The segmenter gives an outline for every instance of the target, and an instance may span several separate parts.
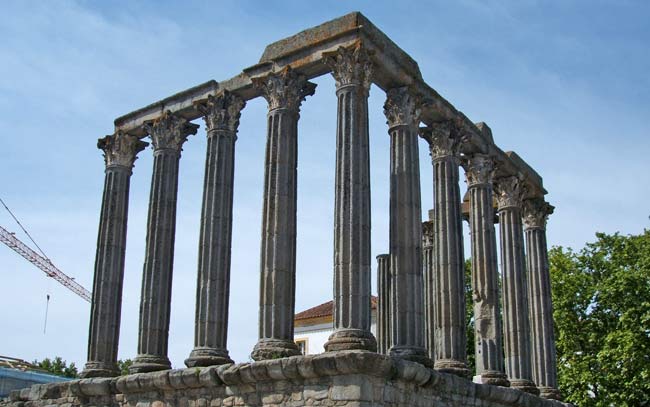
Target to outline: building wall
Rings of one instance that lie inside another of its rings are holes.
[[[306,355],[312,355],[322,353],[324,352],[324,346],[333,331],[332,322],[329,323],[297,327],[294,330],[294,339],[297,343],[301,341],[306,341]],[[376,322],[373,314],[371,326],[371,332],[376,336]]]

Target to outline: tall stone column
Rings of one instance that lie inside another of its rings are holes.
[[[471,155],[464,163],[468,187],[470,204],[469,222],[471,234],[472,293],[474,308],[475,332],[475,351],[476,369],[475,382],[503,386],[510,386],[504,370],[503,351],[503,338],[499,300],[499,290],[497,258],[497,247],[494,223],[493,192],[492,188],[494,165],[490,157],[480,154]]]
[[[469,376],[466,359],[466,337],[464,283],[464,267],[461,204],[459,184],[459,152],[460,142],[455,125],[451,122],[444,122],[422,129],[422,135],[429,143],[434,169],[434,237],[435,262],[434,291],[435,313],[434,317],[435,359],[434,369],[465,377]]]
[[[426,354],[424,336],[422,256],[422,239],[418,136],[419,113],[416,98],[407,87],[390,89],[387,93],[387,99],[384,105],[384,113],[387,119],[391,141],[390,214],[390,252],[392,321],[391,326],[392,336],[390,354],[427,365],[433,365]]]
[[[325,345],[326,351],[350,350],[354,349],[376,351],[376,341],[370,330],[371,322],[371,266],[370,233],[371,228],[368,117],[368,98],[372,74],[372,63],[366,50],[359,45],[352,49],[340,48],[336,51],[325,55],[325,61],[331,69],[336,82],[336,92],[338,100],[334,230],[334,330]]]
[[[127,226],[129,188],[133,165],[138,152],[142,151],[148,144],[131,135],[119,131],[113,135],[98,140],[98,148],[104,151],[104,157],[106,166],[104,188],[100,218],[95,265],[88,345],[88,358],[81,377],[106,377],[119,375],[117,360],[120,326]]]
[[[262,360],[301,354],[293,339],[294,325],[296,262],[296,214],[297,184],[297,127],[300,105],[306,96],[313,95],[316,85],[307,81],[305,77],[287,67],[282,72],[270,74],[263,78],[253,78],[253,84],[261,90],[268,103],[268,132],[266,149],[261,258],[260,308],[259,319],[259,339],[251,355],[254,360]]]
[[[209,96],[207,102],[198,104],[197,108],[204,114],[208,140],[204,183],[199,246],[194,348],[185,363],[188,367],[217,365],[231,363],[227,348],[228,317],[229,303],[232,225],[233,191],[236,134],[241,110],[246,104],[239,96],[223,90],[218,96]]]
[[[386,254],[377,255],[377,285],[378,293],[377,316],[377,341],[378,353],[387,355],[391,345],[390,339],[391,333],[391,327],[390,323],[391,319],[390,295],[391,287],[390,262],[390,255]]]
[[[167,111],[159,118],[143,127],[152,139],[154,159],[147,228],[146,246],[140,308],[138,352],[133,364],[129,369],[130,373],[146,372],[169,369],[171,365],[167,355],[170,314],[176,216],[179,163],[183,144],[189,135],[195,134],[199,126],[188,122],[187,120]]]
[[[432,218],[433,210],[429,210],[430,221],[422,222],[423,271],[424,324],[425,344],[428,357],[435,362],[435,344],[434,329],[435,303],[433,294],[434,278],[434,231]]]
[[[504,334],[505,368],[512,387],[534,394],[540,394],[532,379],[530,345],[529,316],[528,316],[524,250],[521,210],[523,191],[523,187],[516,175],[496,180],[495,186],[497,191],[498,208],[500,227],[501,264],[502,278]]]
[[[553,213],[554,207],[546,202],[541,198],[524,201],[523,212],[523,219],[526,242],[529,290],[529,312],[531,328],[532,360],[532,367],[533,379],[540,391],[540,396],[549,399],[561,400],[561,396],[557,384],[557,372],[556,351],[554,338],[553,313],[546,234],[546,223],[548,215]]]

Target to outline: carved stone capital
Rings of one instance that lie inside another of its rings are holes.
[[[133,168],[134,162],[137,158],[137,153],[143,150],[149,143],[142,141],[137,137],[121,131],[117,131],[114,135],[109,135],[99,139],[97,144],[98,148],[104,151],[104,158],[106,167],[115,166],[119,166],[131,169]]]
[[[461,140],[456,124],[452,121],[446,121],[444,122],[436,123],[431,126],[420,128],[420,136],[424,138],[429,144],[430,148],[430,153],[433,161],[444,158],[451,157],[458,159],[460,150]]]
[[[184,143],[189,135],[196,134],[199,125],[193,124],[188,121],[184,118],[180,117],[169,111],[165,111],[162,116],[149,123],[143,125],[145,132],[150,135],[152,142],[154,152],[161,150],[172,150],[180,152]]]
[[[554,207],[548,203],[542,198],[536,198],[534,199],[528,199],[523,202],[523,220],[524,228],[527,229],[536,228],[545,229],[548,216],[553,213]]]
[[[420,109],[420,99],[411,92],[408,87],[392,88],[387,93],[387,98],[384,107],[384,113],[387,119],[387,123],[390,129],[397,126],[417,126],[419,121]]]
[[[224,90],[215,96],[209,95],[207,101],[197,103],[195,107],[204,115],[203,118],[206,124],[207,131],[211,132],[215,130],[226,130],[236,134],[238,128],[241,111],[244,107],[246,103],[241,97],[226,90]]]
[[[495,167],[492,158],[487,155],[481,154],[474,154],[462,160],[462,164],[464,168],[468,187],[471,187],[481,185],[492,184],[494,175]]]
[[[339,47],[336,51],[323,54],[323,62],[332,70],[332,74],[336,82],[337,89],[344,86],[351,85],[361,85],[366,94],[368,92],[372,81],[373,69],[373,64],[370,56],[372,55],[360,44],[351,48]]]
[[[516,176],[510,176],[496,180],[494,185],[496,193],[496,197],[499,210],[510,207],[522,207],[522,201],[525,190],[524,186],[520,179]]]
[[[288,66],[278,73],[272,73],[262,78],[252,78],[253,85],[261,90],[263,97],[267,100],[270,110],[282,108],[293,110],[299,112],[301,102],[308,96],[314,95],[316,84],[307,81],[304,75],[299,74]]]

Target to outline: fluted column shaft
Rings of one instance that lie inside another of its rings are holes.
[[[372,67],[369,57],[364,48],[358,47],[351,49],[342,48],[325,56],[325,61],[331,69],[336,82],[336,93],[338,99],[334,231],[334,330],[325,345],[326,351],[332,351],[356,349],[376,351],[376,341],[370,330],[371,322],[371,267],[370,230],[371,226],[368,115],[368,96]]]
[[[513,176],[496,181],[500,230],[501,262],[503,298],[503,309],[505,364],[507,375],[512,387],[534,394],[539,394],[538,390],[532,380],[530,349],[530,337],[524,251],[524,243],[521,214],[522,186],[517,178]]]
[[[389,89],[384,107],[391,139],[390,212],[390,238],[391,298],[392,304],[391,343],[390,354],[431,366],[431,360],[426,356],[424,334],[422,256],[422,239],[418,136],[418,124],[419,108],[415,99],[407,87]]]
[[[139,151],[145,148],[146,143],[139,141],[137,137],[119,132],[112,136],[108,136],[98,141],[98,147],[103,150],[106,165],[104,187],[97,244],[89,333],[87,362],[82,373],[82,377],[105,377],[119,375],[117,360],[120,326],[128,211],[129,187],[133,164]]]
[[[435,305],[434,309],[435,369],[465,377],[469,375],[466,359],[466,337],[464,283],[464,263],[460,191],[459,186],[459,157],[460,137],[453,123],[444,122],[422,130],[423,137],[429,142],[434,169],[434,202],[435,272],[433,288]]]
[[[236,134],[241,110],[244,106],[244,101],[234,94],[224,91],[215,97],[210,95],[207,102],[196,105],[203,113],[207,128],[207,147],[199,244],[194,348],[185,363],[188,367],[217,365],[231,363],[227,348],[232,226],[233,190]]]
[[[377,352],[383,354],[387,355],[391,345],[390,337],[391,335],[391,305],[390,293],[391,289],[390,260],[390,255],[386,254],[377,255],[377,287],[378,293],[377,316]]]
[[[531,329],[532,363],[533,379],[540,391],[540,397],[560,400],[561,396],[557,384],[557,373],[556,350],[554,336],[552,299],[546,236],[546,223],[548,215],[552,213],[554,208],[542,199],[524,200],[524,215],[523,219],[526,242],[529,290],[529,313]]]
[[[259,329],[259,339],[251,355],[254,360],[262,360],[301,354],[293,339],[294,325],[296,262],[296,227],[298,134],[297,129],[300,105],[305,96],[314,94],[315,85],[306,81],[305,77],[288,68],[277,74],[271,74],[264,78],[254,80],[255,86],[259,88],[268,102],[269,108],[267,119],[268,127],[266,151],[261,250],[261,267]]]
[[[434,331],[435,302],[433,297],[434,273],[435,262],[434,261],[434,246],[433,221],[430,220],[422,223],[422,240],[423,254],[422,258],[423,266],[423,288],[424,310],[424,324],[425,346],[428,357],[435,362],[435,346]],[[429,213],[431,219],[433,214],[431,209]]]
[[[144,126],[151,137],[154,151],[154,159],[147,227],[146,247],[140,307],[138,354],[129,370],[130,374],[169,369],[171,365],[167,355],[168,347],[168,336],[171,306],[171,297],[174,251],[179,163],[183,143],[190,134],[195,134],[199,127],[167,111],[158,120]]]
[[[475,382],[504,386],[510,386],[505,374],[502,348],[503,344],[503,338],[499,300],[499,292],[496,237],[494,225],[493,190],[492,184],[493,164],[490,158],[476,153],[466,161],[466,176],[468,185],[470,208],[469,220],[471,237],[472,291],[474,310],[475,332],[475,359],[476,363]]]

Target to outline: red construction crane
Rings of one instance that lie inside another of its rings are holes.
[[[0,226],[0,241],[29,261],[37,267],[45,272],[47,276],[52,278],[85,300],[91,303],[91,293],[78,283],[54,266],[50,260],[40,255],[22,242],[12,233]]]

